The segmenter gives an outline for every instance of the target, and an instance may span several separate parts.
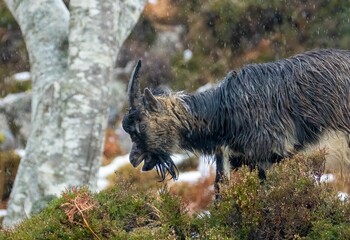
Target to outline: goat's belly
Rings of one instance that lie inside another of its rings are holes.
[[[318,142],[313,144],[309,144],[300,152],[305,153],[310,153],[322,149],[326,149],[327,153],[326,158],[325,169],[325,173],[335,173],[339,174],[343,176],[350,176],[350,150],[349,146],[350,142],[349,135],[345,133],[338,131],[325,131],[321,136]],[[242,153],[235,152],[227,147],[222,147],[223,157],[223,165],[224,175],[229,178],[231,170],[239,167],[245,164],[251,163],[244,161],[245,157]],[[263,161],[264,162],[258,162],[260,168],[265,170],[269,168],[272,163]],[[295,150],[291,150],[291,146],[293,142],[287,142],[286,147],[288,154],[292,153],[296,154]]]

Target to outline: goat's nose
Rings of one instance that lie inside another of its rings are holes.
[[[136,145],[137,144],[133,144],[130,154],[129,159],[130,162],[135,168],[140,165],[140,164],[143,160],[143,155],[139,150]]]

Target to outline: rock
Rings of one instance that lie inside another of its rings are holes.
[[[24,93],[9,94],[4,98],[0,100],[0,112],[6,116],[7,123],[9,127],[9,132],[11,132],[14,137],[15,141],[15,148],[24,148],[30,133],[31,127],[31,92],[22,92]]]

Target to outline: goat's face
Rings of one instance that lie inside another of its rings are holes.
[[[130,161],[133,166],[136,167],[143,161],[144,162],[142,170],[144,171],[148,171],[155,168],[164,181],[168,171],[172,178],[177,178],[177,169],[169,154],[174,152],[179,144],[174,119],[171,112],[167,106],[167,101],[166,97],[156,97],[146,88],[143,95],[141,94],[137,77],[141,64],[140,60],[136,66],[131,77],[128,88],[129,108],[128,113],[124,116],[123,123],[123,127],[126,132],[129,133],[133,143],[130,155]]]

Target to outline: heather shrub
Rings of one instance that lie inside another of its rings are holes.
[[[185,201],[177,195],[177,191],[173,192],[164,184],[156,190],[152,187],[139,189],[136,182],[131,183],[120,178],[118,183],[106,190],[96,194],[92,194],[85,188],[74,188],[65,192],[61,198],[53,200],[49,206],[40,213],[25,221],[13,230],[0,232],[0,239],[133,239],[350,239],[350,201],[341,201],[331,184],[323,183],[318,180],[324,167],[325,151],[320,151],[310,155],[297,155],[291,159],[285,159],[282,163],[274,165],[267,172],[267,178],[264,182],[259,179],[256,171],[250,171],[248,167],[244,167],[232,173],[230,181],[221,186],[221,199],[211,204],[206,211],[189,214]]]
[[[312,237],[333,236],[335,237],[326,239],[338,239],[337,236],[342,236],[342,239],[348,239],[350,228],[350,203],[339,200],[336,193],[330,184],[318,182],[319,176],[323,169],[325,158],[325,152],[321,151],[308,155],[297,155],[291,159],[285,159],[282,163],[274,165],[267,173],[267,180],[262,183],[259,179],[256,171],[251,172],[248,168],[244,168],[232,174],[232,180],[226,185],[222,186],[222,199],[210,209],[211,214],[204,219],[206,223],[201,231],[205,236],[208,229],[220,225],[227,237],[236,237],[240,239],[292,239],[299,238],[316,239]]]

